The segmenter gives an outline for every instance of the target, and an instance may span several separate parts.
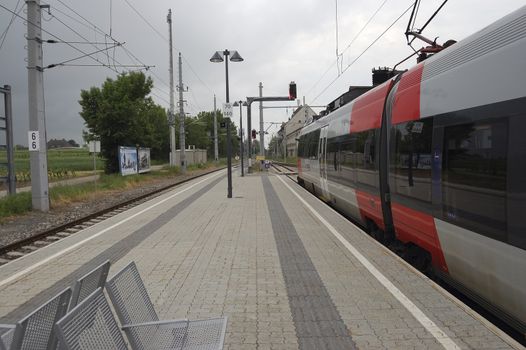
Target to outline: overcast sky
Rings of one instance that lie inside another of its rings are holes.
[[[131,54],[119,48],[95,55],[102,62],[113,62],[113,57],[122,64],[138,64],[137,60],[152,67],[148,73],[154,80],[153,99],[165,108],[169,107],[168,42],[168,26],[166,20],[169,7],[173,13],[174,57],[174,74],[177,82],[177,53],[183,52],[183,82],[190,89],[185,95],[185,111],[195,116],[199,111],[213,111],[213,95],[217,95],[218,109],[225,100],[225,65],[208,61],[216,50],[237,50],[246,61],[229,64],[231,101],[258,95],[258,83],[263,82],[263,96],[283,96],[288,94],[288,82],[297,82],[299,98],[305,96],[306,103],[314,106],[325,105],[346,91],[349,85],[371,85],[371,68],[381,66],[392,66],[413,52],[406,44],[404,33],[410,14],[410,10],[384,35],[357,60],[358,56],[410,6],[413,0],[371,0],[337,1],[337,14],[335,0],[181,0],[177,1],[101,0],[80,1],[66,0],[45,0],[41,4],[51,4],[51,16],[46,11],[43,17],[43,29],[65,41],[104,41],[103,31],[122,43]],[[84,126],[78,102],[81,90],[101,85],[107,77],[116,78],[116,72],[104,67],[58,67],[44,71],[47,137],[73,139],[80,143]],[[525,0],[458,0],[448,2],[422,34],[430,38],[438,37],[439,43],[452,39],[460,40],[522,6]],[[15,143],[27,145],[28,117],[27,109],[26,24],[19,18],[15,18],[0,49],[0,85],[11,85],[13,93]],[[64,44],[46,44],[44,48],[44,65],[54,64],[79,56],[79,52]],[[292,113],[291,109],[264,109],[264,121],[270,137],[279,127],[268,122],[285,122]],[[417,28],[423,25],[443,0],[422,0],[416,23]],[[4,33],[13,15],[0,7],[0,34]],[[23,0],[0,0],[0,4],[12,10],[26,6]],[[336,46],[343,55],[340,61],[345,72],[337,79]],[[252,126],[259,128],[259,110],[254,104]],[[95,47],[85,44],[73,44],[86,52],[96,51]],[[70,63],[97,64],[93,59],[84,59]],[[410,68],[416,61],[412,58],[399,68]],[[359,35],[360,30],[381,6],[377,14]],[[296,105],[276,102],[267,106]],[[415,41],[415,49],[425,45],[421,42]],[[43,33],[43,39],[53,39],[50,34]],[[338,23],[338,44],[336,40],[336,18]],[[25,17],[26,11],[21,9],[20,16]],[[239,121],[237,108],[234,120]],[[90,24],[77,15],[84,17]]]

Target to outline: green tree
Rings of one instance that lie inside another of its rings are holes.
[[[201,112],[195,117],[185,117],[185,145],[193,145],[197,148],[202,149],[206,149],[208,158],[213,160],[214,154],[214,141],[213,137],[214,133],[214,112]],[[220,128],[220,123],[226,121],[223,117],[223,113],[217,110],[218,152],[219,150],[219,157],[226,157],[226,128]],[[239,132],[235,124],[231,124],[232,148],[232,155],[235,155],[239,153],[239,141],[236,136]],[[176,121],[177,139],[179,136],[179,118]]]
[[[169,132],[166,114],[163,108],[155,104],[148,95],[153,87],[153,82],[151,78],[146,76],[141,72],[131,72],[119,75],[115,80],[108,78],[103,84],[101,88],[92,87],[88,90],[82,90],[80,104],[83,109],[80,113],[90,133],[97,135],[101,142],[101,153],[106,159],[106,173],[113,173],[118,171],[118,146],[135,146],[150,147],[152,158],[158,159],[168,152]]]

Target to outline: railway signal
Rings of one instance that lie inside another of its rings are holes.
[[[256,139],[256,135],[257,133],[255,129],[252,129],[251,133],[252,139]]]
[[[297,97],[297,93],[296,84],[293,80],[290,84],[289,82],[289,100],[295,100]]]

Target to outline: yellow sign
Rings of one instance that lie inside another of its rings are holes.
[[[257,155],[256,157],[256,161],[258,161],[265,160],[265,156]]]

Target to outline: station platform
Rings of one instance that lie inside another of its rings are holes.
[[[226,171],[221,171],[186,183],[158,197],[119,214],[26,256],[0,267],[0,323],[15,322],[108,258],[111,262],[110,277],[131,261],[135,261],[161,319],[196,319],[227,315],[228,323],[224,349],[521,349],[520,345],[469,308],[399,258],[287,177],[265,172],[233,177],[233,198],[227,198]]]

